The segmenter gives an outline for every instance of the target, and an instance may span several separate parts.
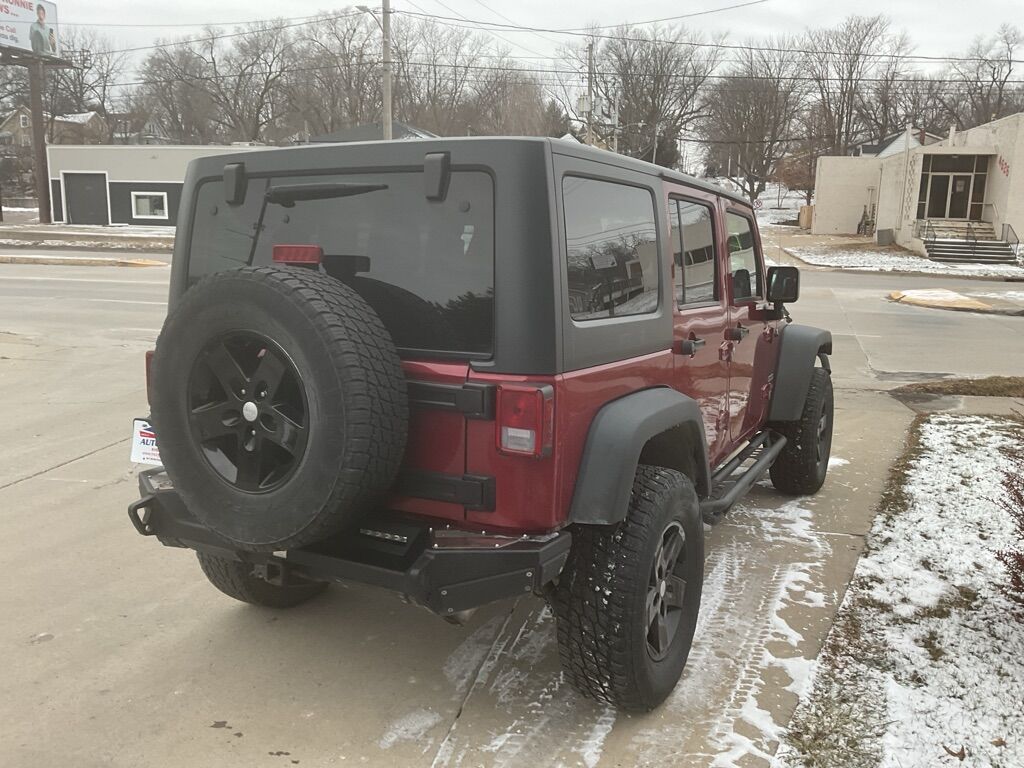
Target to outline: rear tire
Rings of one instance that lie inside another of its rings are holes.
[[[249,563],[235,561],[200,552],[197,552],[199,563],[210,583],[223,593],[242,602],[272,608],[289,608],[304,603],[322,593],[328,586],[326,582],[310,582],[301,584],[282,586],[271,584],[255,575],[253,565]]]
[[[668,696],[680,678],[690,650],[700,604],[703,576],[703,528],[696,494],[690,479],[678,472],[654,466],[638,467],[625,520],[616,526],[577,526],[573,531],[573,541],[569,559],[552,594],[552,606],[557,619],[560,657],[564,674],[577,690],[589,698],[607,702],[622,710],[643,712],[655,708]],[[669,556],[677,545],[679,550],[669,563]]]
[[[787,438],[787,443],[770,469],[770,477],[774,487],[781,492],[790,495],[810,495],[816,493],[823,485],[827,472],[833,432],[833,391],[830,372],[822,368],[814,368],[801,420],[774,425],[775,429]]]

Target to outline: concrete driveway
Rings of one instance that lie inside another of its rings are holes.
[[[126,441],[132,415],[144,415],[143,358],[162,320],[167,270],[8,266],[0,270],[0,528],[3,588],[0,653],[6,662],[0,709],[0,766],[51,766],[606,765],[766,765],[853,570],[890,462],[898,454],[913,413],[881,391],[878,371],[950,368],[961,360],[948,354],[950,334],[983,343],[973,317],[948,313],[969,328],[912,324],[918,308],[885,305],[854,276],[841,275],[820,289],[812,277],[798,318],[837,327],[837,419],[833,469],[825,489],[813,499],[789,500],[762,486],[708,535],[704,601],[694,649],[682,683],[668,703],[647,716],[624,716],[576,697],[559,676],[552,619],[538,599],[525,599],[488,606],[459,628],[370,588],[334,587],[323,598],[289,612],[272,612],[235,603],[208,586],[190,552],[165,549],[134,534],[124,510],[137,493]],[[867,337],[906,333],[909,326],[922,349],[888,360],[888,344]],[[1024,357],[1024,318],[997,358]]]

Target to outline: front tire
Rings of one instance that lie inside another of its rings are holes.
[[[576,689],[589,698],[607,702],[622,710],[643,712],[655,708],[668,696],[680,678],[690,650],[700,604],[703,576],[703,528],[696,494],[690,479],[678,472],[654,466],[638,467],[625,520],[616,526],[580,526],[573,530],[572,550],[551,598],[557,621],[560,658],[565,675]]]
[[[823,485],[827,472],[832,440],[834,412],[833,391],[830,372],[822,368],[814,368],[801,420],[776,425],[776,430],[787,438],[787,443],[769,470],[773,486],[781,492],[790,495],[810,495],[816,493]]]
[[[201,552],[196,552],[202,570],[212,585],[228,596],[245,603],[272,608],[289,608],[304,603],[322,593],[328,586],[326,582],[310,582],[284,586],[272,584],[255,575],[252,564],[219,557]]]

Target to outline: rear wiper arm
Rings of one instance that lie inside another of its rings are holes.
[[[269,204],[276,204],[291,208],[296,202],[301,201],[329,199],[353,196],[388,189],[388,184],[364,184],[335,182],[337,183],[314,183],[270,186],[265,193],[265,202]]]
[[[387,184],[363,184],[337,182],[333,183],[316,183],[267,186],[252,235],[247,264],[252,265],[268,205],[275,204],[288,208],[294,207],[296,202],[301,201],[329,199],[353,196],[388,189]]]

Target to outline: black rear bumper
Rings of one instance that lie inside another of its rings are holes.
[[[154,536],[166,546],[189,548],[273,568],[263,568],[259,571],[285,581],[292,576],[321,581],[351,581],[390,589],[444,616],[504,598],[539,590],[558,576],[568,556],[572,537],[566,530],[542,536],[518,537],[478,534],[441,527],[407,516],[383,511],[368,518],[359,528],[335,540],[282,553],[256,553],[239,551],[201,524],[189,511],[160,467],[143,472],[138,479],[142,497],[129,507],[129,518],[141,535]]]

